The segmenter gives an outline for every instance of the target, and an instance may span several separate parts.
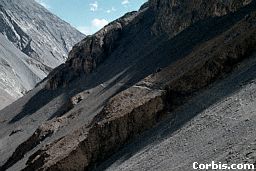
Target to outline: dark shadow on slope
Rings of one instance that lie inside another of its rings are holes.
[[[127,144],[122,147],[120,151],[113,155],[108,159],[97,165],[91,168],[91,170],[96,171],[102,171],[107,169],[113,164],[118,161],[118,165],[124,162],[139,152],[145,147],[149,145],[153,146],[160,143],[167,138],[171,137],[175,132],[181,128],[188,122],[200,113],[214,104],[218,103],[225,98],[237,92],[244,86],[250,83],[250,81],[256,79],[256,60],[254,60],[254,64],[240,72],[241,71],[235,71],[222,80],[219,80],[211,85],[207,88],[197,93],[182,106],[169,114],[167,119],[159,123],[156,127],[149,130],[136,137]],[[253,58],[255,59],[255,54]]]
[[[256,6],[249,6],[233,14],[227,16],[207,19],[196,23],[172,39],[163,41],[156,48],[154,45],[161,38],[153,40],[146,47],[143,52],[147,52],[147,54],[136,54],[138,59],[131,62],[124,57],[123,59],[126,60],[126,64],[121,65],[114,63],[110,65],[113,62],[120,56],[117,55],[106,61],[107,65],[102,64],[94,73],[85,79],[79,78],[72,83],[68,88],[62,88],[59,90],[54,91],[42,90],[32,98],[30,100],[24,107],[23,111],[13,118],[10,122],[11,123],[18,121],[24,117],[32,114],[47,104],[53,99],[62,93],[64,93],[67,98],[75,94],[100,84],[112,78],[122,71],[126,71],[117,78],[117,79],[106,87],[104,91],[106,91],[113,86],[115,82],[122,80],[124,77],[129,76],[128,82],[125,86],[130,86],[152,73],[159,67],[165,67],[190,53],[194,47],[204,42],[229,29],[233,25],[246,15],[249,11],[254,10]],[[194,112],[186,112],[191,115],[185,116],[176,112],[176,117],[183,116],[180,118],[176,118],[176,124],[170,129],[168,133],[174,131],[205,108],[224,97],[229,94],[235,91],[235,89],[230,88],[228,93],[217,98],[213,98],[209,103],[205,104],[205,107],[196,107]],[[108,73],[106,69],[114,65],[114,70],[109,69]],[[57,117],[58,115],[53,114],[51,118]],[[140,148],[135,148],[134,153]],[[82,80],[86,84],[80,84]],[[126,39],[123,41],[130,41],[130,39]],[[120,91],[125,88],[121,86]],[[129,30],[125,33],[129,35]],[[100,78],[94,79],[100,75]],[[127,53],[127,58],[130,56]],[[136,37],[135,33],[132,34]],[[128,156],[133,154],[129,153]]]
[[[54,98],[64,92],[67,98],[75,94],[98,85],[114,77],[123,71],[125,71],[118,79],[108,85],[107,86],[104,91],[106,91],[110,88],[117,82],[121,80],[125,77],[129,76],[129,80],[119,91],[134,84],[149,75],[155,72],[157,68],[163,68],[173,63],[189,54],[197,45],[201,44],[226,31],[252,11],[256,10],[256,0],[253,3],[235,12],[222,17],[209,18],[205,20],[199,21],[186,29],[170,40],[166,40],[167,36],[163,35],[158,37],[152,37],[149,28],[145,29],[142,27],[137,26],[135,30],[131,29],[129,25],[124,31],[122,40],[119,40],[118,44],[125,45],[122,47],[118,47],[119,51],[114,51],[108,59],[102,64],[90,75],[85,78],[82,76],[72,82],[79,82],[78,85],[71,85],[67,88],[55,91],[42,90],[32,98],[24,107],[21,113],[15,116],[9,123],[13,123],[18,121],[24,117],[32,114],[50,102]],[[148,27],[151,27],[153,21],[145,21],[153,15],[149,12],[141,22]],[[146,40],[147,38],[150,40],[145,43],[141,42],[141,47],[137,46],[136,42],[140,40]],[[57,111],[57,114],[53,114],[52,118],[60,115]],[[82,80],[87,82],[82,84],[77,80]],[[100,73],[100,77],[96,75]],[[152,38],[149,38],[150,34]]]
[[[159,37],[152,41],[152,43],[147,46],[143,47],[144,51],[143,50],[144,54],[139,54],[135,60],[130,62],[129,68],[126,68],[125,72],[120,76],[113,82],[106,86],[106,87],[102,93],[109,90],[116,82],[120,82],[125,76],[129,76],[129,81],[123,86],[122,86],[121,90],[125,89],[131,86],[147,76],[151,74],[156,72],[156,70],[160,68],[164,68],[178,60],[183,58],[192,52],[195,47],[204,43],[221,34],[229,29],[246,16],[251,12],[256,10],[256,0],[253,3],[235,12],[222,17],[207,18],[206,20],[199,21],[195,23],[180,33],[176,36],[166,41],[166,35],[159,36]],[[124,71],[124,69],[120,70],[118,72]]]
[[[60,105],[62,106],[47,119],[48,121],[58,117],[64,116],[63,115],[68,112],[75,107],[72,106],[72,105],[65,103],[62,105]]]
[[[18,121],[24,117],[28,115],[32,114],[50,102],[50,100],[58,96],[60,93],[56,91],[51,91],[51,92],[44,89],[42,89],[35,95],[31,98],[23,109],[21,113],[20,113],[14,117],[13,117],[11,121],[9,121],[10,124]]]

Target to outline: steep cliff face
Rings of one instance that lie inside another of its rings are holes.
[[[141,42],[148,41],[156,35],[160,36],[166,33],[170,39],[196,22],[207,20],[210,18],[223,16],[229,14],[246,5],[250,4],[253,0],[233,1],[214,1],[207,2],[203,0],[187,1],[174,0],[166,1],[151,0],[144,5],[138,12],[130,13],[107,26],[105,28],[94,35],[85,39],[75,46],[69,55],[69,59],[64,68],[57,72],[55,76],[49,81],[48,88],[56,88],[60,84],[66,84],[70,80],[62,79],[63,75],[74,73],[67,79],[74,79],[77,74],[85,73],[87,74],[93,71],[97,65],[107,58],[115,49],[114,48],[119,45],[117,43],[120,36],[124,36],[123,28],[130,24],[134,26],[136,22],[140,25],[144,23],[138,23],[140,19],[137,18],[144,18],[152,21],[151,25],[146,27],[151,33],[147,40],[140,40]],[[64,69],[67,73],[63,73]]]
[[[211,150],[219,151],[214,159],[231,157],[227,151],[231,148],[222,142],[232,139],[231,130],[255,129],[255,115],[251,113],[255,108],[254,89],[255,71],[256,62],[255,58],[256,46],[256,1],[235,0],[227,1],[220,0],[214,1],[171,1],[167,0],[157,1],[152,0],[147,3],[137,12],[132,12],[113,22],[95,34],[86,38],[74,46],[66,63],[53,70],[43,82],[26,96],[15,103],[17,107],[14,111],[11,106],[1,111],[0,118],[3,122],[0,126],[0,135],[3,149],[0,154],[4,158],[0,160],[1,169],[24,170],[113,170],[146,170],[158,166],[156,170],[175,170],[177,163],[184,163],[178,166],[180,170],[189,170],[188,163],[192,161],[189,156],[202,156],[202,150],[192,150],[204,144],[206,152],[202,158],[198,157],[199,161],[204,161],[208,154],[212,154]],[[201,132],[204,137],[199,139],[181,131],[187,121],[190,127],[186,131],[194,130]],[[161,139],[170,138],[174,140],[163,145],[163,154],[158,156],[159,151],[150,148],[159,149],[155,146]],[[220,144],[209,148],[208,139],[212,130],[218,138]],[[201,113],[205,110],[213,115],[208,118],[214,117],[217,121],[205,120]],[[239,140],[253,137],[254,131],[244,135],[240,130]],[[145,156],[138,154],[145,146],[152,153]],[[244,119],[240,114],[247,116],[252,124],[244,126]],[[229,97],[229,103],[224,102],[222,107],[218,109],[219,101]],[[188,121],[198,114],[201,118],[198,123]],[[160,158],[175,159],[175,163],[171,160],[167,163],[161,163]],[[176,150],[186,155],[188,150],[193,152],[184,159]],[[238,100],[239,96],[246,96],[251,93],[249,101],[244,99]],[[227,120],[226,114],[231,117],[228,128],[224,129]],[[236,112],[234,121],[228,109]],[[184,144],[188,138],[191,148]],[[119,156],[110,157],[117,151]],[[145,140],[136,144],[139,138]],[[147,158],[155,154],[159,157]],[[151,137],[155,135],[150,141],[147,135]],[[255,151],[251,150],[251,154],[255,155]],[[135,163],[140,160],[143,164]],[[200,121],[204,119],[204,126]],[[126,151],[120,150],[124,146]],[[243,158],[245,162],[251,160]],[[35,98],[39,103],[34,103]],[[15,139],[14,143],[8,143]],[[130,141],[132,145],[126,145]],[[212,109],[211,105],[217,106]]]
[[[52,14],[33,0],[2,0],[0,3],[0,19],[1,49],[1,58],[8,63],[9,69],[4,63],[0,71],[3,76],[1,82],[1,100],[6,102],[1,104],[1,109],[14,100],[20,97],[35,86],[35,84],[48,75],[48,74],[52,69],[65,62],[68,53],[71,49],[73,45],[82,39],[85,36],[79,32],[68,24]]]
[[[246,0],[228,1],[222,0],[218,1],[212,0],[208,1],[202,0],[168,0],[164,1],[158,0],[149,1],[151,7],[156,13],[156,22],[153,29],[156,34],[164,32],[168,33],[170,36],[174,36],[192,24],[200,20],[205,20],[212,17],[217,17],[225,15],[231,13],[244,6],[252,2],[252,0]]]
[[[138,14],[137,12],[132,12],[127,14],[121,18],[113,22],[95,34],[87,37],[83,40],[74,46],[70,53],[67,61],[59,70],[57,69],[50,75],[50,79],[46,87],[50,89],[55,89],[63,85],[67,84],[78,76],[82,74],[89,74],[112,53],[114,49],[117,45],[118,39],[122,36],[122,32],[123,28],[127,26]]]

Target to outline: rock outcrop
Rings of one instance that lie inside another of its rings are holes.
[[[118,20],[114,21],[92,36],[88,36],[83,40],[74,46],[69,55],[67,62],[59,69],[58,69],[51,74],[47,86],[48,89],[55,89],[61,86],[66,84],[74,79],[78,76],[82,74],[90,74],[99,64],[103,62],[114,49],[117,45],[117,42],[120,38],[122,34],[122,29],[128,25],[138,14],[137,12],[132,12],[127,14]]]
[[[154,24],[153,29],[156,34],[159,32],[161,33],[164,32],[168,33],[171,37],[176,35],[192,24],[197,22],[203,20],[213,17],[219,17],[231,13],[244,6],[252,2],[252,0],[227,1],[217,1],[213,0],[209,1],[201,0],[192,1],[188,0],[170,0],[166,1],[156,0],[150,0],[150,5],[156,13],[156,17],[157,17],[155,25]]]
[[[130,23],[134,24],[134,18],[139,15],[143,15],[144,10],[153,11],[155,19],[151,29],[153,34],[161,34],[165,33],[169,35],[170,39],[188,27],[200,20],[206,20],[211,17],[219,17],[231,13],[244,6],[252,2],[252,0],[236,1],[222,2],[224,1],[212,1],[210,2],[202,1],[163,1],[153,0],[148,2],[137,12],[129,13],[117,20],[111,23],[94,35],[86,38],[75,46],[69,55],[68,61],[66,62],[65,67],[60,70],[52,76],[47,86],[50,90],[56,88],[61,84],[65,84],[73,79],[82,73],[91,73],[97,66],[101,62],[112,53],[122,33],[122,29]],[[70,75],[64,79],[59,79],[66,76],[63,75]]]
[[[169,141],[165,151],[180,150],[182,153],[200,146],[197,142],[209,144],[207,137],[203,139],[189,136],[178,138],[182,134],[183,123],[206,110],[213,113],[210,117],[216,117],[216,122],[200,124],[198,130],[213,131],[209,129],[213,123],[222,123],[221,129],[215,125],[214,129],[220,132],[226,131],[224,123],[228,118],[215,116],[216,109],[212,110],[211,104],[217,106],[218,101],[229,95],[233,98],[235,89],[239,91],[244,86],[236,85],[236,81],[244,80],[246,85],[250,83],[251,88],[245,88],[251,93],[255,86],[250,80],[255,79],[256,26],[256,1],[237,0],[225,1],[220,0],[207,2],[199,0],[192,1],[180,0],[174,1],[164,0],[160,1],[152,0],[147,3],[137,12],[130,13],[118,20],[111,23],[97,33],[84,39],[73,48],[66,63],[56,68],[35,90],[15,103],[20,107],[9,117],[0,116],[5,121],[0,129],[0,136],[5,144],[13,138],[18,137],[16,144],[10,144],[11,151],[4,150],[0,153],[5,158],[0,161],[4,169],[18,169],[26,171],[39,170],[102,170],[107,169],[128,170],[138,164],[128,165],[120,161],[111,166],[115,160],[129,161],[132,156],[141,162],[145,158],[151,161],[159,161],[154,158],[149,159],[139,154],[133,155],[137,151],[142,150],[144,146],[150,146],[156,148],[154,144],[166,138],[179,139],[178,143]],[[253,118],[251,125],[244,125],[242,115],[234,120],[233,124],[240,128],[253,130],[255,121],[254,114],[249,112],[253,111],[254,95],[250,94],[251,101],[246,104],[232,105],[231,109],[227,107],[222,110],[243,111],[243,115]],[[160,170],[174,170],[178,167],[182,170],[188,164],[183,156],[178,156],[176,161],[185,163],[178,166],[174,163],[152,163],[161,166]],[[27,131],[24,137],[20,131],[9,138],[12,126],[21,123]],[[218,87],[217,83],[226,85],[228,81],[232,85],[229,90],[219,90],[218,98],[209,90]],[[133,144],[139,138],[143,139],[154,133],[156,137],[150,145],[140,142],[138,147]],[[216,159],[230,156],[224,151],[231,147],[215,146],[215,151],[219,151]],[[32,107],[34,98],[41,100],[43,104],[24,114],[23,107]],[[194,150],[191,156],[197,156],[204,155],[204,161],[208,153],[214,155],[210,150],[205,155],[199,150]],[[232,140],[232,135],[228,133],[223,136],[218,137],[218,141]],[[178,146],[190,138],[191,148],[185,145]],[[164,152],[157,157],[174,158]],[[128,148],[128,156],[122,153],[121,147]],[[33,118],[37,120],[33,124],[33,130],[29,124]],[[26,145],[36,136],[35,144]],[[162,124],[168,127],[163,130],[158,129]],[[3,113],[14,111],[10,108],[6,108]],[[17,155],[20,149],[29,149],[21,152],[22,156]],[[190,129],[199,126],[195,122]],[[148,169],[146,164],[142,166],[143,170]],[[117,159],[113,156],[118,150]],[[10,122],[18,116],[15,122]],[[247,133],[253,135],[253,131]],[[247,136],[241,133],[241,137]],[[132,146],[126,144],[131,142]],[[118,158],[119,154],[124,156]],[[43,130],[41,135],[39,130]],[[165,132],[168,136],[164,137]]]

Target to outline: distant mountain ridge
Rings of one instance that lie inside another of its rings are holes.
[[[0,34],[1,44],[0,59],[6,61],[1,63],[1,75],[5,75],[6,80],[0,79],[0,86],[1,92],[5,91],[10,95],[11,99],[16,99],[29,90],[40,80],[47,76],[50,71],[65,61],[68,53],[71,49],[73,45],[82,39],[84,35],[64,21],[52,14],[42,6],[33,0],[1,0],[0,5]],[[29,68],[34,75],[33,77],[24,74],[22,78],[19,74],[10,73],[14,71],[22,70],[22,66]],[[17,68],[14,64],[21,60],[23,64]],[[5,96],[1,96],[0,100],[5,101],[6,94]],[[8,64],[11,70],[7,67],[3,63]],[[7,41],[11,42],[14,45],[10,45]],[[7,97],[7,104],[10,102]],[[8,48],[8,53],[3,51],[7,51],[6,48]],[[20,53],[16,50],[22,51]],[[8,76],[12,75],[11,78]],[[23,81],[19,80],[23,79]]]

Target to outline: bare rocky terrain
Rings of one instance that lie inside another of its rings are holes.
[[[1,0],[0,5],[0,38],[1,42],[0,51],[0,65],[1,67],[0,72],[1,76],[0,81],[0,110],[18,98],[24,95],[28,91],[32,89],[37,83],[47,76],[52,69],[65,62],[68,53],[71,49],[73,45],[82,39],[84,35],[57,17],[33,0]]]
[[[255,122],[256,106],[255,102],[256,78],[256,0],[232,0],[228,1],[216,0],[209,1],[199,0],[192,1],[188,0],[150,0],[138,11],[129,13],[117,20],[111,23],[95,34],[87,37],[73,47],[66,62],[53,70],[35,89],[0,112],[0,170],[21,170],[25,171],[44,170],[50,171],[61,170],[172,170],[192,170],[192,162],[207,163],[213,161],[227,163],[255,163]]]

